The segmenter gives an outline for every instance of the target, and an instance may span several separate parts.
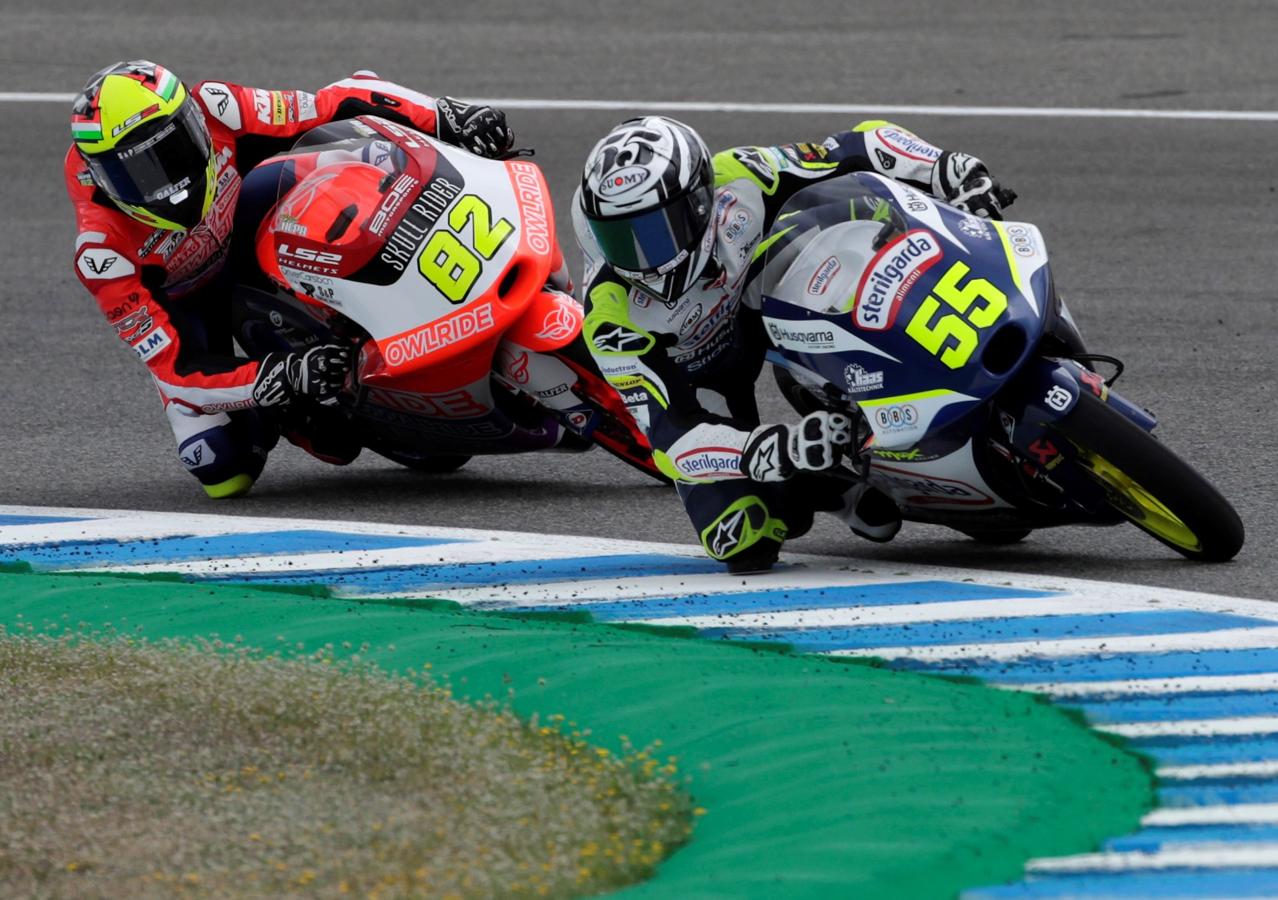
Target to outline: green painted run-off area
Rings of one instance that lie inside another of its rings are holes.
[[[37,630],[107,626],[149,638],[217,636],[268,649],[370,643],[369,658],[392,670],[418,669],[428,662],[462,696],[508,696],[521,714],[562,714],[593,731],[592,742],[619,751],[621,734],[640,747],[657,740],[692,778],[691,790],[706,813],[698,822],[693,840],[663,864],[656,879],[627,891],[625,896],[662,898],[949,897],[968,887],[1018,880],[1027,858],[1090,851],[1105,838],[1131,830],[1152,803],[1151,779],[1144,763],[1035,697],[880,668],[567,619],[519,618],[458,610],[436,601],[359,602],[246,587],[75,575],[0,574],[0,626],[34,625]]]

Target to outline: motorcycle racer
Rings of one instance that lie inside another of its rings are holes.
[[[827,474],[850,449],[855,437],[852,419],[841,414],[816,410],[794,425],[760,423],[753,388],[768,348],[756,279],[773,238],[765,238],[787,198],[806,185],[853,171],[875,172],[949,202],[977,216],[998,218],[1016,196],[995,182],[984,163],[972,155],[942,150],[888,121],[866,121],[817,143],[735,147],[712,156],[700,136],[685,124],[661,115],[624,120],[591,150],[573,204],[574,228],[585,257],[586,315],[583,331],[600,367],[647,433],[659,466],[673,480],[706,552],[736,572],[766,570],[773,564],[785,539],[807,532],[815,510],[832,512],[861,537],[889,541],[900,528],[900,513],[889,497],[876,489]]]
[[[316,91],[254,89],[226,82],[204,81],[188,88],[173,72],[149,61],[115,63],[92,76],[72,105],[72,143],[63,162],[66,186],[78,219],[73,268],[119,336],[150,369],[178,444],[178,457],[213,499],[240,496],[252,488],[282,427],[290,440],[329,462],[351,462],[360,446],[341,434],[313,433],[285,410],[298,396],[329,402],[343,383],[351,362],[348,349],[331,344],[247,361],[233,354],[228,291],[237,259],[251,259],[257,221],[275,199],[242,197],[243,176],[260,161],[291,146],[300,134],[329,121],[370,114],[407,125],[478,154],[496,156],[508,150],[514,139],[500,110],[447,97],[432,98],[361,71]],[[233,249],[243,241],[251,247],[246,254]]]

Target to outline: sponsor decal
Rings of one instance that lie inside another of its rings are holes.
[[[703,311],[703,305],[697,304],[685,318],[679,329],[679,336],[685,336],[701,319]]]
[[[542,256],[551,253],[553,245],[550,208],[544,192],[539,169],[531,163],[515,161],[508,164],[518,200],[525,239],[532,251]]]
[[[571,387],[567,384],[561,384],[547,390],[535,390],[534,392],[539,398],[548,399],[566,393]]]
[[[1030,444],[1028,449],[1035,458],[1040,466],[1050,470],[1059,464],[1063,458],[1060,451],[1051,440],[1044,437],[1037,439]]]
[[[1094,395],[1105,401],[1108,396],[1108,387],[1100,374],[1089,370],[1085,370],[1078,373],[1078,379],[1091,390]]]
[[[405,212],[402,219],[389,236],[378,258],[395,271],[401,273],[413,262],[420,247],[427,235],[463,189],[463,184],[443,175],[432,177]]]
[[[503,366],[507,375],[517,384],[526,385],[529,380],[529,355],[526,350],[516,355],[502,348]]]
[[[652,339],[648,336],[631,331],[619,325],[611,325],[611,327],[600,328],[593,337],[593,345],[600,351],[616,353],[625,353],[648,345]]]
[[[382,388],[369,388],[365,396],[367,402],[409,414],[454,419],[478,417],[489,412],[489,407],[483,404],[466,389],[436,394],[423,394],[390,390]]]
[[[148,307],[144,305],[114,324],[116,330],[119,337],[127,342],[131,343],[140,335],[150,331],[154,324],[154,318],[148,311]]]
[[[733,156],[764,188],[765,192],[770,193],[775,190],[778,174],[762,148],[756,147],[738,147],[731,152]]]
[[[621,194],[634,187],[640,186],[647,180],[649,173],[645,167],[637,165],[630,165],[614,171],[602,179],[599,188],[599,195],[606,197],[611,197]]]
[[[317,117],[316,99],[314,94],[302,91],[296,91],[296,98],[298,122],[303,122],[312,120]]]
[[[818,296],[824,294],[833,278],[841,269],[841,263],[832,255],[822,262],[817,268],[807,286],[806,291],[809,295]]]
[[[1050,408],[1057,411],[1065,411],[1072,405],[1074,398],[1070,392],[1064,388],[1058,385],[1053,385],[1046,394],[1044,398],[1044,403]]]
[[[911,461],[918,462],[934,459],[934,456],[923,454],[920,448],[916,447],[908,450],[895,450],[876,448],[872,448],[870,452],[876,457],[887,460],[907,462]]]
[[[278,126],[285,124],[288,120],[288,111],[289,105],[283,91],[270,91],[271,107],[271,123]]]
[[[851,363],[844,368],[844,375],[849,393],[859,393],[881,389],[884,385],[884,373],[880,371],[869,371],[859,364]]]
[[[159,104],[154,104],[131,116],[123,122],[113,128],[110,136],[115,137],[124,131],[134,126],[155,113],[159,111]]]
[[[931,233],[923,229],[914,229],[902,235],[879,251],[862,276],[856,292],[853,316],[855,324],[863,330],[883,331],[892,327],[901,302],[922,274],[942,257],[942,251]]]
[[[290,235],[304,237],[308,235],[308,228],[293,216],[285,213],[280,213],[273,224],[273,229],[278,232],[282,232]]]
[[[552,310],[547,313],[540,330],[535,334],[536,338],[554,342],[565,340],[576,334],[580,327],[581,310],[573,300],[560,300]]]
[[[330,251],[320,251],[310,248],[280,244],[277,251],[281,266],[309,272],[316,272],[329,275],[338,275],[340,264],[343,258],[342,254]]]
[[[960,480],[895,469],[881,465],[875,467],[875,472],[889,481],[897,491],[910,492],[905,501],[915,505],[940,505],[983,506],[995,504],[994,498],[974,486]]]
[[[140,259],[145,257],[151,253],[165,236],[174,233],[166,229],[156,229],[138,249],[138,255]]]
[[[234,131],[239,131],[242,126],[241,114],[238,102],[234,99],[229,88],[225,84],[214,82],[206,82],[199,88],[199,94],[205,106],[217,120]]]
[[[739,545],[746,520],[746,509],[741,509],[719,522],[709,542],[709,548],[714,556],[721,558]]]
[[[318,300],[336,305],[341,305],[335,302],[335,295],[332,287],[324,284],[320,284],[313,280],[304,280],[299,278],[296,283],[302,290],[306,296]]]
[[[139,339],[132,343],[132,348],[136,356],[142,361],[146,361],[170,345],[171,339],[163,327],[156,327],[155,329],[145,334]]]
[[[959,229],[965,236],[987,240],[992,240],[992,236],[988,224],[980,218],[971,215],[962,217],[959,223]]]
[[[629,408],[640,407],[645,405],[651,397],[646,389],[638,388],[637,389],[619,392],[624,404]]]
[[[880,148],[875,148],[874,151],[876,159],[881,169],[886,172],[890,172],[895,167],[896,161],[895,157]]]
[[[591,417],[589,413],[582,411],[572,411],[567,413],[566,418],[570,427],[580,433],[585,431],[590,422]]]
[[[387,343],[383,354],[389,366],[402,366],[443,347],[447,346],[493,327],[494,321],[491,302],[479,306],[462,310],[446,318],[432,322],[402,336],[395,338]]]
[[[724,243],[735,244],[745,233],[752,220],[751,214],[743,208],[739,208],[732,212],[730,218],[723,227],[721,236]]]
[[[382,237],[400,207],[414,192],[420,181],[408,174],[401,174],[391,185],[381,203],[369,221],[368,230],[377,236]]]
[[[1041,249],[1033,232],[1029,227],[1018,224],[1008,224],[1005,228],[1014,253],[1022,257],[1032,257],[1041,254]]]
[[[786,323],[776,320],[768,319],[765,324],[774,343],[781,347],[787,347],[804,350],[835,350],[835,333],[831,327],[808,323]]]
[[[897,154],[913,160],[928,162],[933,162],[940,158],[941,152],[938,148],[922,140],[912,133],[894,126],[885,126],[876,129],[875,134],[884,145]]]
[[[906,404],[877,407],[873,411],[874,423],[878,426],[878,430],[887,432],[902,431],[914,428],[919,423],[919,415],[917,409],[912,405]]]
[[[77,267],[82,277],[91,280],[108,280],[134,274],[136,270],[131,262],[114,251],[104,248],[86,248],[77,258]]]
[[[202,438],[188,447],[180,455],[180,459],[186,468],[193,469],[203,466],[212,464],[217,458],[216,454],[208,443],[206,439]]]
[[[270,124],[271,118],[271,100],[270,95],[267,91],[259,89],[254,89],[253,94],[256,117],[263,124]]]
[[[741,451],[732,448],[722,447],[709,447],[688,451],[679,455],[673,461],[674,466],[688,476],[702,478],[709,476],[722,477],[746,477],[741,470]]]

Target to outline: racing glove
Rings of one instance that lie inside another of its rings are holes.
[[[331,402],[344,383],[346,375],[351,367],[351,353],[348,347],[332,344],[314,347],[302,353],[272,352],[261,361],[252,396],[260,408],[287,404],[299,397],[305,397],[322,403]]]
[[[507,125],[504,112],[493,107],[473,104],[445,96],[437,99],[437,130],[439,139],[481,156],[496,158],[507,152],[513,144],[513,133]]]
[[[935,196],[943,198],[955,207],[982,218],[1002,219],[1002,210],[1013,203],[1016,197],[1015,192],[1005,188],[992,178],[985,164],[975,156],[953,151],[944,151],[934,165],[932,191]]]
[[[818,411],[807,415],[796,425],[765,425],[755,429],[747,441],[741,464],[742,472],[756,482],[775,482],[787,480],[800,471],[822,471],[835,467],[853,439],[852,419],[843,414]]]

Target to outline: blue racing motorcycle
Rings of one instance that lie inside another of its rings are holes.
[[[761,283],[763,319],[780,388],[803,414],[821,408],[849,412],[860,422],[858,465],[870,482],[893,497],[907,520],[950,526],[983,542],[1018,541],[1036,528],[1068,524],[1111,525],[1127,520],[1188,558],[1205,561],[1231,560],[1244,543],[1244,527],[1230,503],[1200,474],[1154,437],[1155,416],[1111,390],[1123,366],[1114,358],[1090,354],[1054,285],[1044,238],[1033,224],[977,218],[891,179],[860,172],[807,187],[788,200],[768,234]]]

